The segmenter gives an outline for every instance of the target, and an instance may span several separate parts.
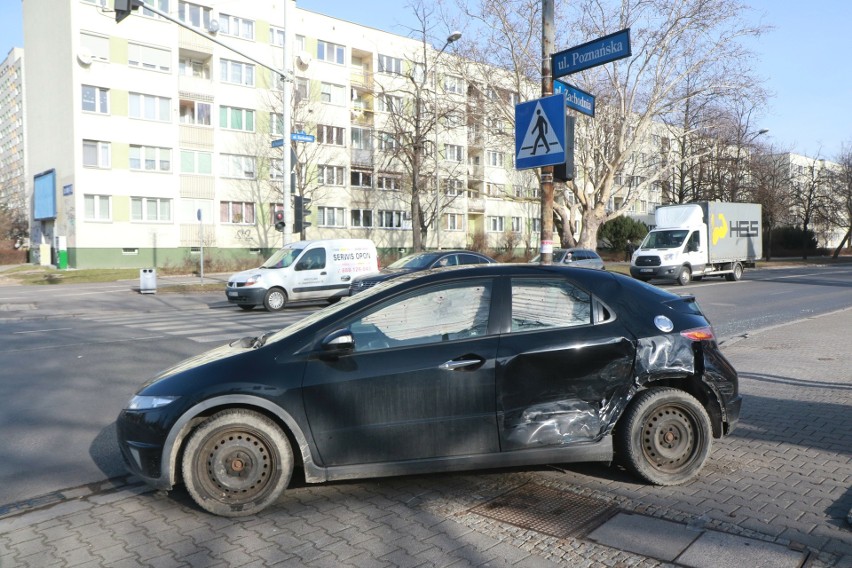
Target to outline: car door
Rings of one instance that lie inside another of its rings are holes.
[[[498,350],[497,385],[497,410],[501,449],[505,451],[588,442],[600,438],[630,387],[635,348],[631,336],[614,315],[596,301],[590,293],[564,277],[513,278],[505,285],[511,287],[511,323],[505,325]]]
[[[476,279],[423,287],[388,300],[342,322],[342,326],[350,330],[355,342],[355,352],[332,361],[319,359],[308,361],[303,387],[306,414],[316,445],[324,464],[329,466],[400,461],[498,452],[494,375],[498,336],[490,331],[492,284],[491,279]]]
[[[333,294],[329,289],[330,279],[330,268],[328,264],[328,256],[325,248],[321,246],[305,251],[295,264],[294,269],[293,299],[306,299],[325,298]]]

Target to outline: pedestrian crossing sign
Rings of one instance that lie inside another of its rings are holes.
[[[516,154],[515,167],[519,170],[566,163],[565,125],[566,119],[565,93],[554,95],[518,104],[515,108],[515,146]]]

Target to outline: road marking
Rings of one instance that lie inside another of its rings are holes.
[[[25,331],[13,332],[13,335],[22,334],[47,333],[45,332],[62,331],[71,330],[74,328],[52,328],[54,329],[33,330],[29,331]]]

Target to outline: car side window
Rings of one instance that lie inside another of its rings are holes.
[[[512,279],[512,332],[521,332],[546,328],[556,328],[591,324],[591,295],[567,281],[559,279]]]
[[[458,259],[456,255],[447,255],[438,261],[435,266],[438,267],[455,266],[459,264]]]
[[[355,350],[361,352],[391,347],[427,344],[486,335],[489,318],[491,299],[491,281],[478,281],[446,285],[425,290],[419,290],[391,300],[353,321],[349,327],[355,339]]]
[[[459,260],[458,264],[463,265],[480,264],[486,262],[482,259],[474,255],[468,254],[458,254]]]
[[[295,268],[297,270],[313,270],[326,268],[326,252],[324,248],[316,248],[306,252],[298,262]]]

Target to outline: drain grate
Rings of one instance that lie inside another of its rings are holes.
[[[559,538],[574,537],[582,537],[611,517],[618,511],[617,507],[602,500],[529,483],[500,496],[471,510],[473,513],[523,528]]]

